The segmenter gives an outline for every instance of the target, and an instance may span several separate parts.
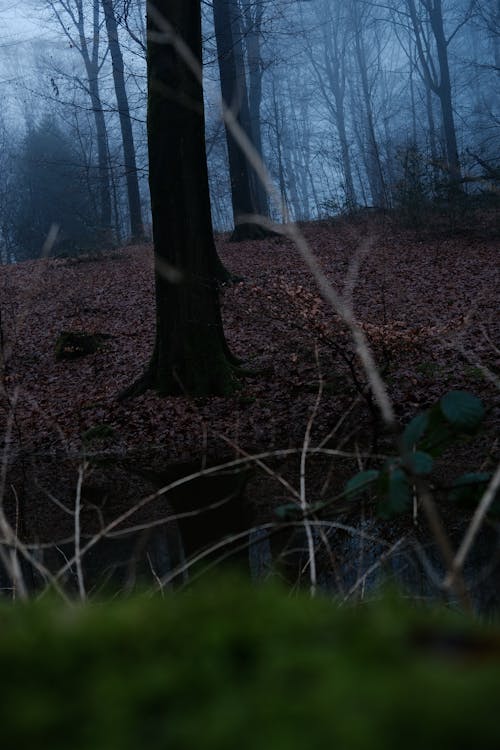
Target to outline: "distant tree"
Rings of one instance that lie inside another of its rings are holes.
[[[127,92],[125,82],[124,63],[118,35],[118,29],[113,0],[101,0],[105,18],[109,47],[112,63],[113,77],[121,129],[127,190],[131,236],[135,240],[141,239],[144,234],[141,211],[141,206],[134,140]]]
[[[0,264],[13,262],[15,257],[12,233],[12,217],[18,200],[13,190],[13,177],[16,166],[16,145],[12,138],[12,134],[8,129],[1,113],[0,116]]]
[[[500,0],[476,0],[474,8],[476,15],[476,22],[481,29],[482,33],[486,35],[490,42],[491,46],[492,60],[489,66],[500,76]]]
[[[81,82],[89,97],[94,118],[97,144],[100,205],[100,221],[101,233],[105,239],[111,234],[112,214],[112,204],[110,186],[108,145],[106,125],[101,98],[99,78],[104,59],[100,52],[101,34],[100,0],[91,0],[91,22],[86,16],[84,0],[44,0],[57,20],[62,31],[70,43],[81,55],[86,70],[86,81]]]
[[[224,336],[215,275],[218,261],[212,231],[205,144],[205,125],[201,68],[202,53],[200,0],[151,0],[148,4],[148,119],[149,179],[152,209],[155,268],[157,329],[153,355],[145,375],[122,395],[131,397],[151,387],[162,394],[188,393],[194,395],[229,394],[235,387],[234,358],[230,353]]]
[[[463,18],[453,31],[446,34],[442,0],[406,0],[407,7],[414,36],[421,73],[426,86],[437,96],[440,104],[442,123],[442,129],[445,143],[446,159],[446,167],[449,173],[451,184],[457,189],[461,176],[461,172],[458,151],[448,48],[458,29],[463,24]]]
[[[367,38],[367,29],[371,22],[370,8],[359,0],[353,0],[348,6],[353,37],[353,53],[359,81],[359,96],[356,100],[360,103],[361,115],[364,122],[363,135],[358,131],[359,136],[363,143],[360,152],[364,160],[373,206],[380,208],[387,207],[388,199],[376,127],[374,111],[373,91],[374,87],[369,75],[375,73],[380,63],[380,57],[375,46],[375,58],[372,53],[375,45],[369,46]],[[353,118],[354,122],[359,118]]]
[[[351,148],[347,132],[345,102],[351,37],[348,26],[348,14],[344,4],[337,1],[323,0],[315,7],[316,13],[315,23],[320,44],[320,50],[311,44],[306,50],[320,91],[336,128],[339,140],[346,208],[351,211],[357,203],[351,161]]]
[[[261,160],[264,160],[262,132],[261,109],[263,90],[263,76],[265,68],[262,52],[262,33],[266,0],[240,0],[242,24],[242,36],[244,43],[248,76],[248,98],[251,132],[254,147]],[[255,190],[257,206],[260,214],[267,215],[269,210],[268,199],[265,188],[257,177]]]
[[[241,27],[237,0],[213,0],[213,10],[222,95],[224,103],[230,110],[237,125],[252,144],[254,139],[248,97]],[[232,240],[257,239],[265,234],[257,224],[248,221],[244,218],[258,213],[261,207],[260,192],[257,188],[257,176],[235,136],[234,130],[226,121],[226,132],[234,223],[235,227],[232,236]]]
[[[10,229],[15,245],[16,260],[39,257],[51,226],[57,225],[59,229],[56,250],[64,248],[71,252],[94,244],[98,236],[99,219],[94,212],[87,188],[85,171],[78,162],[78,154],[71,142],[52,117],[46,116],[40,124],[29,131],[22,144],[17,159],[11,187],[17,199],[10,218]]]

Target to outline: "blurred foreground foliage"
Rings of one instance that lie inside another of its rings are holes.
[[[148,595],[71,607],[52,600],[26,604],[3,604],[0,609],[0,662],[2,673],[0,720],[3,745],[55,750],[123,750],[143,748],[187,748],[292,750],[298,748],[391,749],[495,747],[500,734],[497,711],[500,682],[499,632],[448,612],[416,607],[390,599],[353,608],[339,607],[324,599],[311,600],[305,595],[294,596],[273,586],[253,587],[239,580],[219,580],[162,598]]]

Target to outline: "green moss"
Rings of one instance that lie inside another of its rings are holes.
[[[2,671],[1,727],[4,746],[81,750],[192,749],[285,750],[336,748],[362,750],[495,747],[498,739],[499,636],[461,618],[428,610],[416,610],[389,602],[357,609],[338,608],[325,600],[312,601],[304,596],[294,598],[274,588],[251,588],[246,583],[217,581],[198,589],[161,598],[139,598],[71,608],[50,602],[0,607],[0,664]]]

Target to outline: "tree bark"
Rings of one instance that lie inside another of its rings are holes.
[[[225,104],[231,111],[236,123],[245,133],[252,143],[252,138],[247,94],[241,40],[236,38],[233,0],[214,0],[213,5],[214,22],[217,46],[222,97]],[[226,121],[225,128],[228,153],[232,203],[234,223],[233,241],[261,238],[266,235],[265,231],[255,223],[250,222],[245,218],[258,214],[258,208],[252,184],[252,170],[245,155],[236,140],[231,128]]]
[[[258,3],[252,8],[252,0],[242,0],[241,4],[244,18],[244,35],[248,68],[248,100],[252,138],[254,146],[259,158],[263,161],[263,152],[261,118],[263,64],[261,52],[261,32],[264,8],[264,3]],[[256,174],[255,196],[257,207],[260,214],[269,216],[269,201],[265,188]]]
[[[155,257],[156,315],[157,326],[154,350],[149,367],[144,377],[123,395],[131,396],[152,387],[161,394],[226,395],[236,388],[235,359],[230,353],[223,332],[217,286],[212,274],[216,257],[211,218],[205,144],[205,124],[202,85],[198,74],[201,69],[201,19],[200,0],[152,0],[148,4],[148,124],[149,172]],[[185,45],[197,68],[195,73],[179,44]]]
[[[135,149],[128,99],[125,82],[123,58],[119,42],[117,23],[113,4],[113,0],[102,0],[111,57],[115,91],[119,115],[122,138],[129,210],[131,238],[136,241],[142,239],[144,235],[144,230],[142,220],[140,195],[138,182]]]
[[[80,44],[79,49],[84,62],[88,81],[88,90],[95,122],[97,143],[99,188],[100,198],[100,233],[104,241],[109,241],[111,237],[112,214],[107,134],[105,119],[100,96],[99,85],[99,7],[98,0],[94,0],[93,7],[92,38],[92,47],[90,51],[84,27],[83,10],[81,2],[77,2],[77,26]]]

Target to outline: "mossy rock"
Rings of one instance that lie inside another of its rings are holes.
[[[110,334],[96,333],[90,334],[82,332],[64,331],[59,334],[55,347],[56,360],[70,360],[85,356],[96,352],[103,344],[107,340],[112,337]]]
[[[388,601],[355,609],[339,608],[329,601],[295,597],[272,587],[252,588],[246,583],[217,580],[204,587],[163,597],[140,597],[72,607],[48,601],[20,605],[4,604],[0,609],[0,662],[2,673],[0,720],[4,747],[36,747],[42,750],[120,750],[155,749],[286,750],[337,748],[358,750],[490,748],[498,747],[498,691],[500,687],[499,632],[442,612],[419,610]]]

